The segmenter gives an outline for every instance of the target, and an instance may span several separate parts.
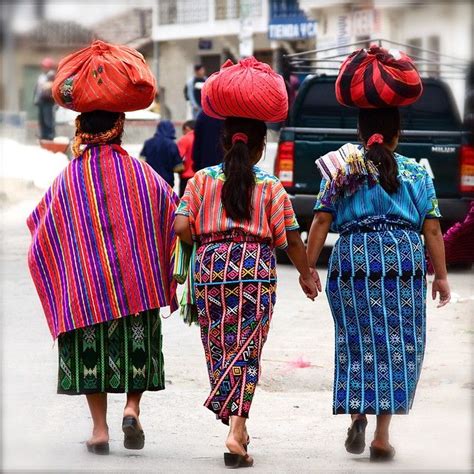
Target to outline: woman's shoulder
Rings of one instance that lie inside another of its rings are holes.
[[[394,156],[397,162],[398,168],[398,174],[401,179],[407,181],[419,181],[424,179],[427,175],[427,171],[425,167],[412,158],[407,157],[398,153],[395,153]]]
[[[280,183],[280,180],[275,176],[267,172],[261,168],[257,166],[254,166],[254,172],[257,184],[261,184],[268,183],[273,184]]]

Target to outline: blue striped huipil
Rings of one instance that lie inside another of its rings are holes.
[[[350,191],[340,189],[338,194],[331,192],[331,180],[323,179],[314,212],[330,212],[333,216],[332,229],[340,233],[330,258],[326,290],[335,326],[335,370],[333,404],[333,413],[398,414],[407,413],[412,405],[421,370],[425,347],[426,284],[425,277],[425,254],[420,232],[425,218],[440,218],[440,215],[432,180],[424,168],[411,159],[395,154],[400,185],[396,193],[389,194],[367,174],[367,179],[357,181]],[[363,149],[355,146],[359,159],[364,164]]]

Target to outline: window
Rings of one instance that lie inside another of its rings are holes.
[[[209,0],[161,0],[158,2],[159,8],[159,24],[162,25],[180,24],[206,22],[209,21]]]

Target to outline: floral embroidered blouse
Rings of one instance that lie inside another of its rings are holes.
[[[395,153],[394,155],[398,165],[398,177],[400,184],[399,189],[393,194],[387,193],[378,182],[377,172],[375,168],[370,168],[371,164],[364,168],[367,164],[363,156],[363,147],[348,144],[332,154],[330,161],[321,157],[330,167],[333,163],[336,169],[339,165],[334,158],[334,154],[349,149],[357,153],[356,161],[362,164],[364,171],[361,179],[361,174],[355,174],[356,179],[349,183],[346,175],[345,185],[341,185],[337,192],[337,182],[343,172],[336,173],[326,168],[322,168],[321,163],[317,163],[323,175],[320,190],[314,208],[314,212],[330,212],[333,216],[332,230],[337,231],[346,224],[373,217],[386,217],[397,218],[410,224],[417,230],[421,230],[425,218],[441,218],[432,178],[431,178],[424,167],[414,160]],[[348,156],[343,156],[343,161]]]
[[[201,236],[237,231],[266,240],[271,241],[273,246],[284,249],[287,245],[286,231],[295,230],[299,228],[289,197],[281,183],[277,178],[256,167],[254,169],[256,183],[252,196],[253,213],[251,221],[234,221],[227,216],[221,200],[222,188],[225,181],[225,175],[221,164],[198,171],[188,182],[185,193],[178,208],[177,213],[189,217],[192,234],[195,241],[199,241]]]

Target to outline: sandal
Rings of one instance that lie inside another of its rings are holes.
[[[226,467],[234,469],[239,468],[245,468],[253,466],[253,460],[248,454],[244,456],[239,454],[231,453],[224,453],[224,462]]]
[[[395,455],[396,450],[392,447],[388,450],[378,448],[374,447],[370,447],[370,461],[373,462],[388,462],[392,461]]]
[[[352,454],[362,454],[365,449],[365,431],[367,424],[367,420],[355,419],[352,424],[348,430],[347,436],[345,444],[346,451]]]
[[[145,436],[143,431],[138,424],[138,420],[132,416],[127,416],[123,418],[122,426],[122,430],[124,433],[124,448],[129,449],[138,450],[143,449],[145,442]]]
[[[110,451],[108,442],[99,443],[91,444],[87,442],[86,443],[86,444],[88,452],[99,455],[108,455]]]

